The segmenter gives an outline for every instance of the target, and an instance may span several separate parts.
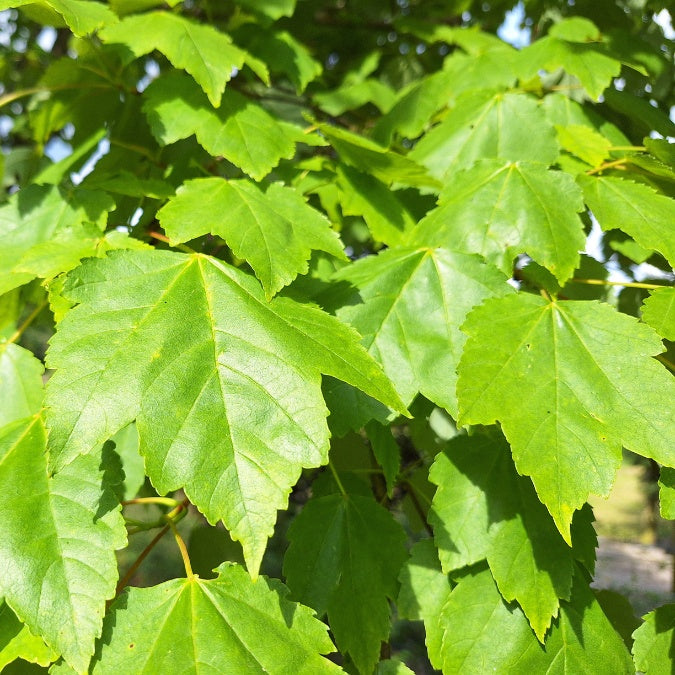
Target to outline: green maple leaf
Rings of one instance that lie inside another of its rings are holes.
[[[409,243],[434,246],[451,246],[457,250],[479,253],[507,273],[511,273],[513,261],[517,254],[526,252],[536,261],[547,268],[562,283],[569,279],[579,263],[579,250],[583,250],[585,243],[583,226],[577,212],[583,210],[582,196],[572,177],[560,171],[550,171],[542,164],[530,162],[502,162],[487,160],[478,162],[471,168],[453,175],[453,180],[441,194],[438,207],[423,218],[407,237]]]
[[[340,258],[346,259],[339,237],[331,228],[327,218],[308,205],[302,196],[293,189],[275,183],[262,188],[248,180],[225,180],[218,177],[189,180],[179,188],[176,195],[158,212],[157,216],[173,244],[190,240],[209,232],[221,236],[237,257],[247,260],[261,282],[268,298],[292,281],[299,273],[306,274],[312,250],[321,250]]]
[[[218,107],[227,83],[235,72],[246,63],[268,83],[269,78],[263,65],[233,44],[229,36],[209,25],[196,23],[176,14],[164,11],[155,11],[125,18],[116,24],[105,28],[99,35],[103,42],[123,44],[137,57],[147,54],[156,49],[164,54],[175,67],[186,70],[204,90],[214,107]]]
[[[358,343],[359,336],[336,319],[315,308],[281,297],[268,303],[258,282],[252,277],[216,259],[165,252],[115,252],[106,259],[89,259],[70,276],[63,294],[80,305],[67,313],[49,347],[48,364],[57,371],[48,384],[47,402],[52,466],[59,469],[81,453],[86,453],[136,418],[146,469],[155,487],[162,493],[182,488],[212,523],[222,519],[235,539],[242,541],[250,572],[255,576],[278,510],[286,507],[288,493],[304,468],[327,463],[328,435],[319,374],[327,373],[354,385],[398,410],[405,410],[386,377]]]
[[[443,569],[446,573],[486,558],[493,576],[503,597],[508,601],[517,600],[541,643],[553,617],[557,617],[560,599],[569,599],[577,553],[564,542],[548,512],[538,499],[530,480],[516,473],[505,441],[479,435],[452,438],[444,452],[437,455],[429,476],[430,481],[438,486],[429,514]],[[586,536],[581,538],[585,545],[583,552],[593,559],[595,538]]]
[[[360,672],[370,673],[379,659],[381,641],[387,639],[392,626],[388,599],[394,599],[397,591],[397,576],[406,557],[404,531],[391,515],[370,496],[333,494],[310,500],[289,528],[288,537],[290,544],[284,559],[284,573],[294,598],[314,608],[320,617],[326,613],[340,651],[349,653]]]
[[[286,31],[272,31],[266,30],[260,25],[249,24],[246,35],[251,34],[253,38],[245,43],[248,50],[264,61],[273,73],[284,73],[295,87],[298,94],[302,93],[310,82],[316,79],[323,71],[321,64],[312,57],[308,49],[291,34]]]
[[[42,384],[43,364],[27,350],[13,343],[0,344],[0,428],[12,422],[31,416],[40,410],[44,394]]]
[[[437,669],[441,669],[441,649],[443,634],[443,627],[440,621],[441,612],[449,597],[452,587],[449,577],[442,571],[437,551],[432,540],[428,539],[416,543],[411,550],[410,557],[401,570],[399,577],[401,587],[397,602],[397,608],[401,617],[411,620],[423,620],[426,634],[425,640],[431,665]]]
[[[521,77],[530,78],[536,75],[542,68],[551,72],[561,68],[575,76],[593,99],[597,100],[603,92],[621,72],[621,61],[610,54],[601,42],[586,42],[581,39],[581,35],[562,34],[550,35],[538,40],[521,51]]]
[[[30,17],[47,25],[59,27],[66,25],[76,36],[81,37],[89,34],[105,26],[117,22],[118,18],[107,6],[102,3],[86,0],[0,0],[0,11],[18,7],[26,8]]]
[[[664,350],[658,335],[649,327],[598,302],[574,301],[549,301],[534,295],[521,294],[488,300],[470,314],[462,329],[469,335],[458,370],[459,424],[492,424],[498,420],[510,444],[518,473],[531,476],[540,499],[548,508],[565,540],[570,544],[570,525],[574,510],[580,508],[590,493],[607,495],[621,460],[621,446],[670,466],[675,466],[672,439],[675,435],[675,417],[663,402],[675,400],[675,384],[665,369],[650,357]]]
[[[659,504],[660,512],[662,517],[671,520],[675,520],[675,469],[663,466],[660,470],[660,477],[658,482],[659,488]]]
[[[288,592],[281,583],[261,577],[254,582],[240,566],[226,562],[217,569],[218,578],[203,581],[197,577],[171,580],[152,588],[128,588],[113,605],[105,623],[99,651],[91,669],[92,675],[151,672],[163,673],[194,672],[242,673],[317,674],[342,672],[337,666],[320,655],[335,651],[325,626],[315,618],[311,610],[287,599]]]
[[[471,166],[476,160],[492,158],[514,161],[536,161],[549,165],[555,162],[559,154],[555,130],[548,121],[536,100],[531,95],[497,92],[482,89],[468,91],[459,97],[442,122],[425,134],[408,156],[428,168],[432,176],[442,179],[451,172]]]
[[[668,340],[675,341],[675,288],[671,287],[651,291],[650,296],[643,302],[642,317],[643,321],[653,328],[664,338]]]
[[[261,15],[273,21],[285,16],[288,17],[292,16],[295,10],[296,0],[240,0],[240,4]]]
[[[379,362],[406,404],[410,403],[418,392],[456,415],[457,407],[455,393],[456,369],[465,341],[465,336],[459,329],[469,311],[488,297],[512,292],[502,274],[476,256],[443,249],[415,248],[396,248],[363,259],[337,272],[333,278],[337,281],[347,281],[355,287],[344,299],[344,306],[336,312],[338,317],[354,326],[363,336],[362,343]],[[423,313],[426,321],[419,322]]]
[[[597,167],[605,161],[609,155],[612,144],[607,138],[592,128],[581,124],[571,124],[564,126],[560,125],[556,126],[558,140],[562,148],[578,157],[585,162],[593,167]]]
[[[358,170],[368,174],[387,184],[398,183],[408,186],[427,188],[437,188],[441,184],[427,173],[426,169],[408,156],[397,153],[382,146],[367,138],[340,128],[322,124],[316,126],[339,154],[342,161],[346,164]]]
[[[675,604],[666,604],[652,611],[644,617],[644,622],[633,634],[634,642],[633,653],[636,670],[649,674],[668,673],[672,672],[673,666],[672,646],[675,635]]]
[[[641,247],[660,252],[671,265],[675,265],[675,200],[660,194],[647,185],[612,176],[602,177],[579,175],[577,181],[583,190],[585,200],[591,210],[604,230],[617,228],[630,235]]]
[[[27,627],[19,621],[16,616],[4,601],[0,600],[0,668],[4,669],[6,665],[17,659],[21,659],[46,667],[58,658],[58,654],[48,647],[41,638],[30,633]]]
[[[343,215],[357,215],[363,217],[375,240],[393,246],[401,244],[405,232],[414,226],[415,220],[403,203],[387,185],[373,176],[359,171],[347,165],[339,165],[337,169],[337,182]]]
[[[486,51],[478,54],[468,54],[456,51],[444,60],[442,70],[415,81],[403,91],[392,108],[376,122],[375,137],[388,140],[394,131],[407,138],[417,138],[430,123],[433,116],[440,110],[450,104],[454,104],[458,96],[465,92],[476,88],[476,82],[480,82],[483,89],[494,89],[513,86],[517,78],[515,68],[520,52],[500,42]]]
[[[192,79],[178,72],[173,72],[156,79],[145,91],[143,108],[155,137],[165,145],[195,135],[199,143],[213,156],[223,156],[256,180],[260,180],[274,168],[282,158],[290,158],[294,154],[297,135],[289,125],[283,125],[257,104],[235,91],[228,89],[224,94],[219,108],[213,108],[204,94]]]
[[[54,186],[31,185],[17,192],[0,210],[0,295],[33,279],[37,276],[48,277],[73,268],[83,256],[92,254],[107,220],[107,213],[115,207],[114,201],[102,191],[75,190],[68,195]]]
[[[517,606],[505,604],[488,570],[475,568],[460,579],[442,610],[440,619],[443,632],[442,653],[443,673],[483,673],[487,672],[510,673],[600,673],[609,675],[633,672],[629,653],[622,639],[614,629],[580,573],[576,573],[570,601],[561,602],[560,617],[555,620],[544,645],[539,644],[526,619]]]
[[[35,635],[39,635],[78,672],[85,671],[93,653],[95,640],[100,634],[106,600],[114,596],[117,567],[114,550],[126,545],[126,534],[117,499],[108,486],[108,472],[100,469],[102,462],[100,452],[78,458],[56,476],[49,476],[47,469],[46,434],[41,418],[35,416],[4,427],[0,432],[0,488],[5,496],[0,505],[0,518],[3,524],[3,536],[0,542],[0,561],[3,571],[0,581],[0,593],[19,618]],[[27,537],[26,532],[39,532],[39,538]],[[30,490],[17,490],[17,486],[30,484]]]

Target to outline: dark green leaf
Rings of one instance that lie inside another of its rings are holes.
[[[397,592],[397,576],[406,557],[404,531],[391,515],[370,497],[334,494],[311,500],[292,524],[288,534],[290,545],[284,560],[284,572],[294,597],[317,610],[318,615],[326,614],[340,651],[348,653],[361,673],[370,673],[379,659],[380,643],[388,638],[390,627],[390,612],[388,598],[393,599]]]

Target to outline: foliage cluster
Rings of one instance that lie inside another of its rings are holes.
[[[653,0],[526,0],[521,6],[531,41],[519,50],[496,36],[510,2],[461,0],[183,0],[1,0],[3,178],[0,241],[0,668],[15,661],[54,673],[322,672],[404,673],[423,669],[391,637],[405,621],[423,621],[429,663],[445,673],[524,672],[671,673],[675,604],[659,608],[639,622],[621,595],[591,589],[597,543],[588,496],[608,494],[625,448],[661,464],[661,513],[675,518],[674,314],[675,186],[673,44],[654,17],[667,5]],[[143,588],[128,584],[143,556],[165,532],[174,535],[186,576]],[[148,530],[158,534],[135,564],[119,573],[116,553]],[[213,573],[198,558],[196,532],[207,552],[223,551]],[[283,558],[277,570],[265,553],[276,526]],[[209,522],[190,532],[177,524],[189,509]],[[138,517],[140,504],[156,505],[158,517]]]

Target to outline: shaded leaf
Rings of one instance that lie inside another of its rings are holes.
[[[322,383],[322,392],[330,413],[328,421],[332,436],[342,437],[350,431],[358,431],[371,420],[376,420],[384,425],[391,418],[392,413],[385,405],[354,387],[331,377],[324,377]]]
[[[170,144],[194,134],[202,147],[214,156],[223,156],[256,180],[260,180],[284,158],[293,157],[295,144],[287,129],[261,107],[237,92],[229,89],[224,94],[219,108],[213,108],[203,93],[189,77],[176,72],[157,78],[144,92],[145,100],[143,108],[155,137],[163,144]]]
[[[391,428],[376,421],[370,421],[366,427],[366,431],[375,459],[382,469],[387,489],[387,496],[391,500],[400,468],[400,449],[391,432]]]
[[[152,588],[129,588],[114,604],[104,626],[104,633],[91,675],[151,672],[196,672],[206,667],[214,672],[249,673],[295,673],[308,675],[340,672],[339,668],[319,655],[335,651],[325,628],[310,610],[287,599],[287,590],[278,582],[261,577],[254,583],[241,566],[225,563],[219,569],[217,579],[202,580],[197,577],[171,580]]]
[[[266,31],[259,25],[251,25],[251,39],[246,42],[247,49],[265,62],[272,73],[281,73],[287,76],[296,89],[297,93],[302,93],[310,82],[319,76],[323,70],[321,64],[312,57],[308,49],[291,34],[286,31]]]
[[[339,165],[337,171],[337,184],[339,188],[341,209],[344,215],[355,215],[363,217],[373,237],[377,241],[393,246],[401,243],[405,232],[414,226],[415,220],[406,207],[398,198],[395,191],[373,176],[346,165]]]
[[[387,112],[392,106],[396,98],[394,90],[379,79],[367,78],[360,81],[343,83],[342,85],[327,92],[316,94],[313,99],[319,107],[330,115],[336,117],[349,110],[354,110],[368,103],[372,103],[382,112]]]
[[[573,550],[564,542],[546,509],[538,500],[530,480],[517,475],[506,442],[479,435],[452,438],[444,452],[437,455],[430,472],[430,480],[438,486],[429,515],[443,568],[446,573],[481,560],[486,557],[493,576],[503,597],[508,601],[517,600],[541,642],[553,618],[557,617],[560,599],[570,599],[575,556]]]
[[[675,520],[675,469],[670,467],[664,466],[660,468],[660,477],[658,482],[659,488],[660,513],[663,518]]]
[[[435,669],[441,668],[441,648],[443,632],[440,615],[452,589],[452,585],[447,575],[443,573],[438,557],[438,553],[431,538],[417,542],[412,548],[410,557],[401,570],[399,577],[401,587],[397,602],[398,611],[402,617],[413,620],[423,620],[426,633],[426,644],[430,662]]]
[[[570,301],[550,302],[538,296],[521,294],[487,301],[469,315],[462,329],[469,335],[459,367],[458,395],[460,406],[460,424],[491,424],[499,420],[510,444],[518,473],[531,476],[540,499],[547,506],[566,542],[571,543],[569,528],[574,510],[581,507],[590,493],[607,495],[621,460],[621,446],[675,467],[672,439],[675,435],[675,418],[664,402],[675,398],[675,383],[663,367],[650,358],[664,349],[653,329],[599,302]]]
[[[441,248],[429,249],[396,248],[363,259],[337,272],[334,277],[338,281],[347,281],[355,287],[344,299],[343,306],[336,313],[339,318],[355,327],[363,337],[362,342],[372,356],[380,362],[405,403],[409,404],[418,392],[455,415],[457,408],[455,393],[456,369],[466,338],[459,329],[469,311],[487,297],[509,293],[511,289],[505,282],[505,277],[478,257]],[[420,322],[420,315],[426,316],[424,322]]]
[[[659,251],[671,264],[675,266],[675,229],[672,224],[675,220],[675,201],[658,193],[649,186],[621,178],[588,176],[581,175],[576,178],[584,193],[584,199],[604,230],[619,229],[629,235],[642,247]]]
[[[411,158],[392,151],[364,137],[337,127],[333,127],[326,124],[318,124],[318,128],[338,153],[343,162],[363,172],[371,175],[389,185],[393,183],[416,187],[427,187],[434,188],[439,187],[439,183],[427,173],[426,169]]]
[[[341,242],[326,217],[308,205],[302,196],[293,189],[277,183],[261,187],[247,180],[226,180],[216,177],[189,180],[179,188],[176,195],[158,212],[157,217],[174,244],[186,241],[210,232],[222,237],[237,257],[247,260],[270,298],[299,274],[307,273],[311,250],[321,250],[341,258],[345,258]]]
[[[543,164],[531,162],[504,163],[492,160],[478,161],[472,168],[453,175],[453,181],[441,194],[438,207],[432,211],[413,229],[408,237],[409,242],[429,246],[451,246],[457,250],[480,253],[506,273],[511,274],[513,261],[517,254],[525,253],[544,266],[562,283],[568,279],[579,263],[579,252],[585,246],[585,236],[582,223],[577,213],[583,209],[581,193],[571,177],[565,172],[548,170]]]
[[[370,673],[379,659],[381,641],[387,640],[391,626],[389,602],[397,594],[397,577],[406,556],[404,531],[391,515],[372,498],[355,495],[334,494],[310,500],[288,530],[290,544],[284,559],[284,573],[294,598],[314,608],[320,617],[326,613],[337,644],[341,652],[349,654],[361,673]]]
[[[26,626],[21,623],[4,601],[0,600],[0,669],[17,659],[21,659],[45,667],[58,658],[58,654],[48,647],[40,637],[32,635]]]
[[[319,376],[322,372],[345,380],[398,409],[404,410],[387,379],[358,343],[358,335],[318,309],[281,297],[269,303],[255,279],[220,261],[200,255],[187,256],[168,252],[129,251],[87,261],[69,277],[64,293],[79,305],[67,313],[49,347],[48,364],[57,371],[48,384],[51,463],[62,468],[80,453],[86,453],[136,418],[146,469],[156,489],[162,493],[182,488],[212,523],[222,518],[234,538],[242,542],[250,572],[255,576],[279,508],[285,508],[290,487],[297,481],[302,467],[318,466],[327,462],[328,434]],[[185,321],[185,306],[190,306],[190,321]]]
[[[0,590],[8,604],[35,635],[39,635],[79,673],[85,670],[94,651],[94,641],[100,634],[106,600],[114,596],[117,566],[114,550],[126,545],[126,533],[116,497],[109,488],[107,467],[98,452],[79,458],[54,477],[47,474],[46,435],[41,419],[36,416],[5,427],[0,432],[0,488],[5,496],[0,505],[0,518],[3,524],[3,536],[0,542],[0,562],[3,572],[0,582]],[[26,531],[40,532],[40,538],[26,537]],[[21,487],[27,484],[31,486],[30,492]]]
[[[239,0],[239,4],[249,8],[250,10],[260,14],[272,20],[276,20],[285,16],[292,16],[295,8],[296,0]]]
[[[594,590],[595,596],[603,611],[623,640],[629,651],[634,643],[632,634],[642,623],[635,615],[633,608],[629,600],[618,592],[606,589]]]

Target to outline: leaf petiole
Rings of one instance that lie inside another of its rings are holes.
[[[619,286],[633,288],[639,288],[653,290],[661,288],[667,288],[668,286],[661,284],[653,284],[638,282],[612,281],[597,279],[571,278],[570,282],[592,285],[598,285]]]
[[[46,299],[36,307],[29,315],[21,325],[8,340],[9,343],[14,343],[22,336],[25,331],[32,323],[47,305],[48,301]]]

